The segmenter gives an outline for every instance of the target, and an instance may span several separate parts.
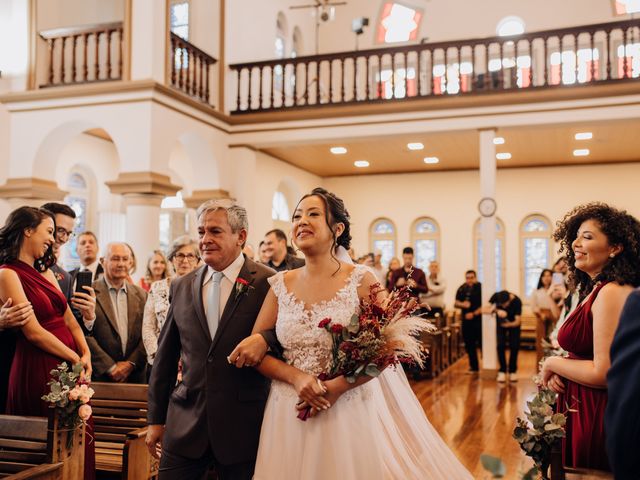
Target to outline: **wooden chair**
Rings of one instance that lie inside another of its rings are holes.
[[[84,463],[84,426],[77,428],[75,432],[71,432],[72,440],[71,447],[67,449],[68,431],[59,428],[56,410],[52,409],[49,418],[4,415],[0,415],[0,478],[11,480],[36,479],[41,480],[55,480],[78,479],[83,477]]]
[[[422,344],[428,351],[425,362],[424,375],[428,378],[434,378],[440,374],[442,370],[442,332],[439,330],[431,332],[425,332],[421,334],[421,338],[420,340]]]
[[[158,471],[158,462],[150,455],[145,444],[147,404],[147,385],[93,382],[91,387],[96,391],[91,403],[93,408],[94,430],[96,445],[96,470],[106,472],[119,473],[122,479],[137,480],[144,480],[157,477]]]

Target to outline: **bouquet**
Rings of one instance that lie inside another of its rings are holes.
[[[68,432],[67,441],[67,447],[70,447],[73,440],[73,433],[76,428],[88,420],[92,413],[91,407],[88,403],[95,392],[86,381],[81,380],[81,373],[84,366],[80,363],[75,364],[70,371],[67,364],[64,362],[50,372],[53,378],[47,383],[50,387],[50,393],[41,397],[43,400],[48,402],[59,410],[59,425]]]
[[[320,375],[319,380],[328,380],[343,375],[348,383],[354,383],[361,376],[377,377],[386,367],[403,363],[414,363],[423,368],[423,355],[426,351],[422,346],[417,336],[422,332],[436,329],[433,325],[418,316],[412,316],[418,305],[415,299],[410,296],[409,289],[405,287],[393,291],[382,301],[377,300],[378,294],[384,290],[378,283],[371,286],[369,296],[360,300],[360,312],[353,315],[348,325],[335,324],[330,317],[319,321],[318,327],[326,330],[332,335],[332,364],[330,370]],[[304,421],[309,417],[310,407],[299,411],[298,418]]]

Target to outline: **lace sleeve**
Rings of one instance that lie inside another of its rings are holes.
[[[267,279],[268,282],[273,290],[276,297],[280,300],[283,294],[286,293],[286,289],[284,283],[283,277],[285,272],[279,272],[272,276]]]

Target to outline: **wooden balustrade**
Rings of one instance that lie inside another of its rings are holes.
[[[123,78],[123,29],[122,22],[115,22],[66,28],[58,28],[39,32],[39,37],[47,43],[47,80],[38,87],[47,87],[104,81],[119,80]]]
[[[171,65],[171,70],[170,85],[175,88],[210,105],[210,80],[213,78],[212,69],[217,60],[194,45],[171,32],[170,37],[170,56],[169,61]]]
[[[640,18],[623,21],[536,32],[513,36],[419,44],[399,47],[335,53],[229,65],[235,73],[235,114],[332,105],[345,105],[399,101],[447,95],[467,95],[494,92],[527,90],[629,80],[640,78]]]

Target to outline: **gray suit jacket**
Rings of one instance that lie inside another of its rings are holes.
[[[116,315],[105,280],[102,278],[92,284],[96,294],[96,319],[91,335],[86,337],[92,355],[93,381],[112,381],[106,372],[118,361],[129,361],[134,363],[136,367],[127,380],[127,383],[144,383],[146,370],[146,354],[142,340],[142,322],[147,293],[138,286],[127,284],[128,319],[128,335],[126,349],[123,356],[120,336],[118,332]]]
[[[209,447],[220,464],[227,465],[255,461],[263,413],[271,382],[252,368],[238,368],[228,363],[227,357],[239,342],[250,334],[264,299],[270,287],[266,279],[275,273],[265,266],[246,258],[238,277],[247,281],[250,287],[241,292],[234,288],[224,308],[215,337],[211,338],[202,301],[202,286],[207,268],[206,264],[183,277],[172,281],[170,289],[170,307],[160,337],[149,384],[148,397],[148,424],[165,424],[163,450],[187,458],[201,458]],[[183,381],[176,386],[177,366],[182,357]]]

